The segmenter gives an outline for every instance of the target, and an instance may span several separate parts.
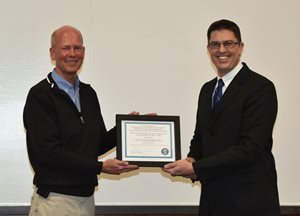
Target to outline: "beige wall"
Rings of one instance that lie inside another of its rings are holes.
[[[277,88],[279,103],[279,112],[274,131],[274,153],[276,160],[279,179],[280,200],[282,205],[300,205],[300,186],[299,158],[300,146],[298,136],[299,129],[300,91],[295,89],[300,79],[299,70],[300,33],[299,0],[254,0],[250,1],[232,0],[225,1],[195,0],[61,0],[44,1],[36,0],[0,0],[0,20],[1,26],[0,45],[0,121],[2,126],[0,132],[0,205],[25,205],[29,203],[32,190],[32,173],[27,157],[24,131],[22,121],[22,111],[26,96],[30,87],[45,77],[53,67],[48,54],[50,35],[55,28],[65,24],[73,25],[80,29],[84,36],[86,48],[86,59],[80,77],[82,81],[92,84],[98,94],[107,127],[113,127],[116,113],[128,113],[133,110],[145,113],[153,111],[164,115],[181,115],[181,125],[182,156],[186,155],[194,129],[197,98],[201,86],[215,75],[206,52],[206,31],[211,22],[223,18],[232,19],[240,25],[245,46],[243,59],[251,68],[273,80]],[[103,205],[191,205],[198,204],[200,189],[199,184],[193,185],[180,178],[170,178],[161,172],[159,168],[144,168],[137,172],[119,177],[112,177],[102,174],[99,179],[100,186],[96,193],[96,203]],[[105,157],[114,157],[116,152],[113,151]]]

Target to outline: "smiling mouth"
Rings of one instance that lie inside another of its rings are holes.
[[[229,56],[218,56],[217,58],[220,60],[225,60],[229,58]]]
[[[65,62],[68,64],[72,65],[77,64],[78,61],[76,60],[66,60]]]

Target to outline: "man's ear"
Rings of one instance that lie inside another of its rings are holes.
[[[55,49],[56,48],[52,47],[48,50],[50,50],[50,56],[52,60],[53,61],[57,60],[55,58]]]

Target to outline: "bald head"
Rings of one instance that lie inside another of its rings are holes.
[[[74,27],[66,25],[67,26],[63,26],[54,31],[51,36],[51,47],[54,47],[57,43],[58,38],[60,38],[63,34],[71,32],[76,34],[78,35],[80,39],[82,44],[83,44],[83,39],[82,35],[80,31]]]
[[[51,37],[51,43],[50,54],[51,58],[55,63],[55,71],[60,75],[66,80],[71,83],[75,83],[77,73],[79,70],[84,60],[85,48],[83,45],[83,39],[81,34],[79,30],[71,26],[63,26],[58,29],[54,31]]]

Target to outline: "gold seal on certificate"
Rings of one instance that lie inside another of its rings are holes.
[[[136,164],[140,166],[149,167],[160,167],[167,163],[173,162],[181,158],[180,143],[180,127],[179,116],[161,116],[139,115],[116,115],[117,139],[117,159],[127,161],[132,164]]]

